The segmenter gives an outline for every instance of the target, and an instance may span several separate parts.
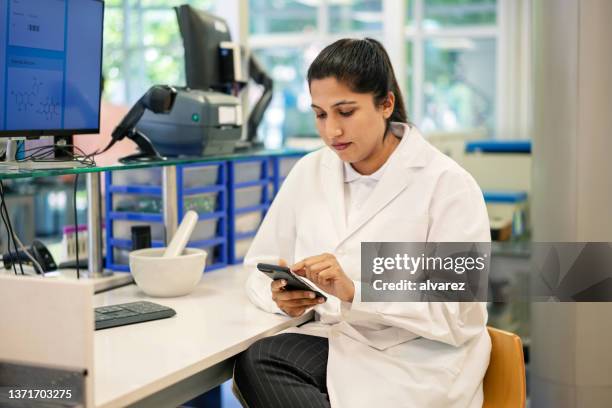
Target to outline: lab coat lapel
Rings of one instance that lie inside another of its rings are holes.
[[[341,239],[345,234],[346,230],[346,224],[344,192],[344,182],[343,163],[333,151],[327,149],[324,164],[324,171],[320,172],[321,178],[321,182],[324,198],[327,202],[327,206],[330,210],[337,239]]]
[[[360,228],[364,224],[383,209],[392,200],[403,191],[416,175],[412,169],[422,167],[426,164],[426,158],[423,151],[423,147],[425,142],[419,132],[414,128],[404,125],[404,134],[400,143],[396,149],[398,149],[391,157],[387,167],[382,177],[376,186],[372,194],[367,200],[361,212],[353,225],[348,226],[345,235],[340,239],[343,241],[348,238]]]

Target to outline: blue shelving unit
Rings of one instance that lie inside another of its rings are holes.
[[[466,152],[469,153],[479,152],[488,153],[531,153],[532,144],[530,140],[478,140],[474,141],[470,141],[466,143]]]
[[[274,188],[274,181],[271,172],[271,157],[258,157],[231,161],[228,162],[228,262],[232,264],[242,263],[244,254],[238,252],[241,241],[248,240],[254,237],[261,222],[272,200],[272,194],[270,187]],[[251,191],[255,193],[249,197]]]
[[[118,271],[129,271],[129,266],[126,259],[120,259],[116,252],[121,253],[128,252],[132,247],[131,237],[123,236],[119,237],[115,236],[114,224],[120,222],[141,223],[151,225],[152,231],[152,247],[161,247],[165,245],[165,232],[162,208],[158,205],[162,200],[162,193],[161,180],[154,180],[152,185],[142,185],[139,180],[134,184],[125,183],[118,185],[113,183],[113,172],[107,172],[105,177],[106,227],[106,267]],[[228,243],[227,224],[227,171],[226,162],[219,161],[196,164],[177,165],[176,173],[178,221],[182,220],[187,202],[192,197],[199,195],[212,193],[216,194],[216,202],[214,211],[199,213],[199,226],[203,228],[211,228],[206,222],[216,222],[215,232],[211,238],[190,241],[188,245],[192,247],[209,249],[209,255],[214,261],[206,267],[206,271],[217,269],[227,265],[227,247]],[[133,209],[125,210],[114,208],[113,197],[119,194],[128,194],[142,197],[142,201],[148,199],[152,207],[145,212],[140,212]],[[197,180],[198,172],[203,171],[211,173],[216,169],[216,176],[210,185],[206,183],[193,187],[186,185],[186,180]]]
[[[292,153],[284,155],[276,156],[271,158],[273,166],[273,173],[274,195],[279,191],[280,187],[291,169],[297,160],[303,157],[304,153]]]
[[[528,196],[527,192],[523,191],[506,191],[488,190],[484,190],[483,193],[484,198],[487,203],[519,203],[527,200]]]

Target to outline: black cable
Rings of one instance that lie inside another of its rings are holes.
[[[22,275],[24,275],[22,259],[19,256],[19,249],[17,245],[17,240],[16,240],[14,231],[8,210],[6,204],[6,200],[3,200],[2,205],[5,216],[10,230],[10,234],[17,260],[19,264],[19,268]],[[4,198],[4,186],[0,180],[0,191]]]
[[[75,250],[76,262],[76,271],[77,279],[80,279],[79,256],[79,246],[78,229],[77,198],[76,200],[77,192],[78,181],[79,173],[75,174],[73,202],[74,212],[75,239],[76,245],[75,244],[76,252]]]
[[[9,254],[12,254],[10,247],[12,241],[15,252],[16,255],[14,259],[18,261],[21,274],[24,275],[23,267],[21,259],[19,256],[19,250],[17,247],[15,236],[9,214],[7,209],[6,202],[4,196],[4,187],[0,179],[0,193],[2,200],[0,207],[0,213],[2,213],[2,217],[4,222],[6,223],[9,240],[8,242]],[[16,274],[15,264],[13,260],[13,266]]]
[[[1,203],[0,204],[0,216],[2,219],[4,225],[7,232],[7,248],[9,256],[12,259],[16,259],[13,254],[10,244],[11,240],[11,236],[7,221],[3,210],[2,212],[2,207],[4,204],[4,197],[3,190],[0,194]],[[18,273],[15,264],[15,262],[11,262],[14,272],[17,276]]]
[[[18,260],[21,274],[24,275],[23,267],[21,259],[19,256],[19,251],[17,247],[17,243],[15,237],[14,230],[13,230],[9,214],[7,209],[6,204],[4,197],[4,187],[2,182],[0,179],[0,194],[2,198],[0,211],[4,211],[4,215],[6,216],[6,223],[7,223],[10,236],[9,243],[9,248],[11,240],[16,254],[16,259]]]
[[[88,167],[92,167],[96,166],[94,156],[100,153],[97,151],[91,154],[86,153],[76,145],[50,145],[46,146],[39,146],[23,150],[24,154],[23,158],[15,160],[19,162],[31,161],[36,162],[69,162],[76,161]],[[59,152],[68,157],[61,159],[55,158],[55,153]]]

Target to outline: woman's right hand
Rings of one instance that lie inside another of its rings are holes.
[[[272,294],[272,298],[278,306],[279,308],[292,317],[297,317],[302,315],[309,308],[325,302],[323,298],[316,298],[315,293],[311,291],[295,290],[284,290],[287,283],[284,279],[272,281],[271,286]],[[287,263],[281,259],[278,264],[282,266],[287,266]]]

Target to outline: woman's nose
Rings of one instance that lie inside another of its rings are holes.
[[[332,120],[328,120],[326,123],[326,133],[329,138],[333,138],[338,137],[342,135],[342,130],[338,123]]]

